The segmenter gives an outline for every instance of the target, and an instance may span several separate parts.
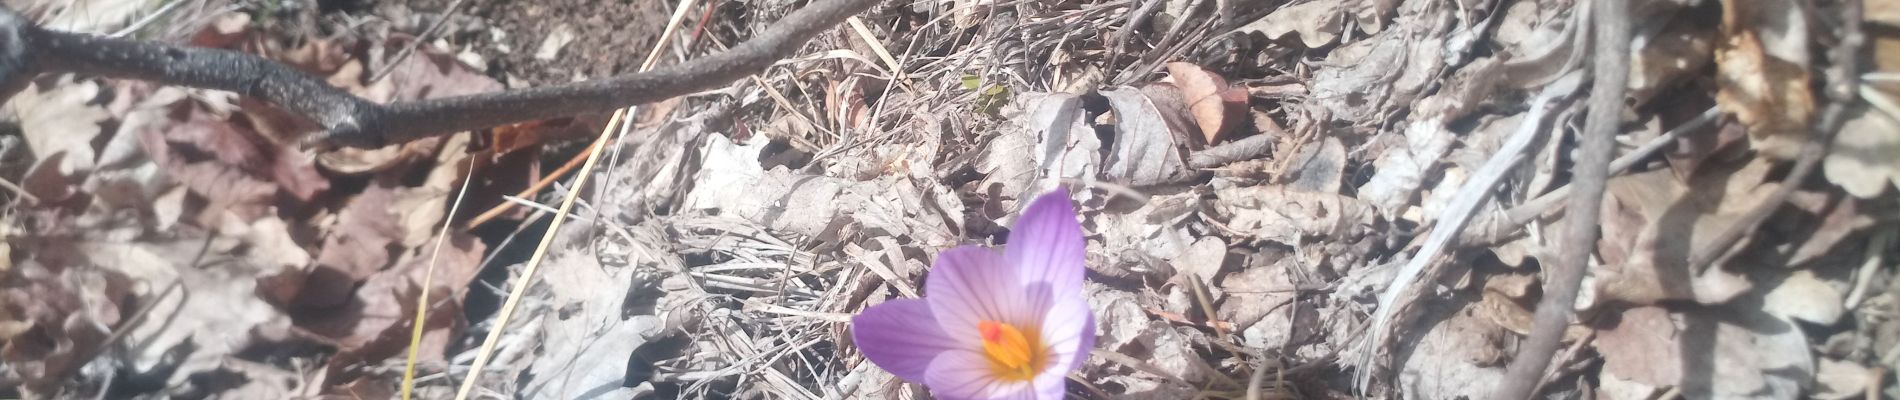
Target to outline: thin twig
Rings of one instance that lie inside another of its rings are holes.
[[[1580,149],[1572,171],[1575,192],[1568,206],[1561,252],[1547,275],[1545,294],[1537,307],[1531,334],[1508,369],[1504,381],[1491,398],[1503,400],[1527,399],[1542,380],[1547,366],[1560,345],[1587,267],[1598,237],[1598,220],[1607,182],[1616,135],[1620,128],[1629,71],[1630,21],[1627,0],[1593,0],[1595,20],[1593,81],[1584,130],[1577,135]]]
[[[0,177],[0,187],[18,196],[28,205],[35,205],[41,202],[39,198],[17,184]]]
[[[515,194],[514,197],[528,198],[553,184],[568,173],[579,166],[585,159],[587,154],[602,143],[594,142],[560,167],[550,172],[534,183]],[[474,229],[500,216],[513,208],[516,204],[508,202],[504,202],[494,206],[473,218],[464,225],[464,229]]]
[[[1235,141],[1215,146],[1190,154],[1189,161],[1190,166],[1194,168],[1212,168],[1231,163],[1267,155],[1272,148],[1273,143],[1286,133],[1277,129],[1268,129],[1268,131]]]
[[[1697,117],[1680,125],[1620,156],[1611,162],[1610,175],[1617,175],[1627,171],[1641,161],[1672,144],[1682,137],[1712,124],[1722,113],[1718,107],[1712,107]],[[1564,209],[1563,204],[1572,190],[1572,186],[1568,185],[1550,191],[1505,211],[1506,220],[1513,228],[1527,224],[1533,219],[1548,215],[1553,216]],[[1509,236],[1501,233],[1498,237]]]
[[[412,40],[397,54],[393,57],[388,59],[372,76],[367,82],[371,84],[381,81],[407,58],[411,56],[420,45],[424,43],[452,18],[464,1],[460,0],[453,0],[442,12],[440,17],[421,32]]]
[[[182,4],[192,0],[172,0],[139,20],[119,30],[112,33],[107,36],[114,37],[124,37],[132,34],[152,23],[158,19],[168,14]]]
[[[1842,3],[1842,37],[1833,59],[1831,79],[1838,79],[1828,86],[1826,92],[1830,102],[1800,151],[1795,163],[1780,186],[1762,203],[1750,210],[1736,223],[1723,230],[1707,245],[1696,250],[1689,259],[1690,270],[1700,274],[1724,255],[1729,253],[1738,241],[1756,228],[1784,204],[1818,166],[1831,147],[1835,136],[1845,122],[1847,105],[1852,104],[1860,88],[1858,68],[1859,52],[1865,40],[1861,28],[1862,9],[1860,0],[1847,0]]]
[[[792,13],[750,39],[724,52],[647,72],[574,83],[385,105],[367,101],[294,68],[253,55],[218,49],[179,47],[43,29],[8,9],[0,8],[0,101],[17,93],[41,72],[77,72],[107,77],[137,79],[163,84],[229,91],[272,103],[316,122],[324,131],[304,137],[305,143],[320,147],[345,146],[367,148],[519,122],[609,111],[717,87],[763,70],[816,35],[873,6],[878,0],[820,0]]]

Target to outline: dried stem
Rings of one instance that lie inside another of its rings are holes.
[[[1628,0],[1594,0],[1591,4],[1595,18],[1593,81],[1584,130],[1577,136],[1581,151],[1573,167],[1574,195],[1568,204],[1560,256],[1546,275],[1545,295],[1537,306],[1532,333],[1509,368],[1502,384],[1493,395],[1494,399],[1528,399],[1540,382],[1551,359],[1558,349],[1565,329],[1568,325],[1585,270],[1598,238],[1598,221],[1609,172],[1615,137],[1620,127],[1629,70],[1630,24]]]
[[[376,147],[458,132],[542,119],[608,111],[712,88],[764,70],[821,32],[876,4],[878,0],[819,0],[787,16],[746,42],[720,53],[652,71],[575,83],[384,105],[359,98],[290,67],[252,55],[219,49],[178,47],[42,29],[8,9],[0,8],[0,101],[13,96],[40,72],[73,72],[167,84],[229,91],[263,100],[310,118],[324,130],[305,138],[306,143],[322,146]]]

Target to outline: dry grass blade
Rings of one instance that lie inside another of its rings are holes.
[[[494,327],[490,330],[457,392],[455,399],[460,400],[467,399],[493,352],[502,333],[506,331],[507,322],[522,299],[527,287],[531,286],[534,276],[545,257],[562,224],[567,220],[566,215],[572,208],[587,179],[600,157],[602,148],[596,146],[589,154],[580,171],[575,177],[571,186],[576,189],[568,192],[561,205],[558,213],[554,214],[546,232],[525,266],[519,281],[515,282],[495,321]],[[624,112],[615,112],[596,141],[606,141],[623,120]]]
[[[888,50],[869,28],[865,25],[859,17],[854,16],[847,19],[848,24],[852,27],[854,32],[861,37],[891,72],[896,81],[908,90],[912,90],[910,86],[909,79],[903,70],[902,65],[898,63]]]
[[[442,227],[437,231],[434,245],[422,282],[422,288],[416,301],[416,311],[404,369],[403,380],[400,390],[400,399],[410,399],[413,390],[415,366],[421,341],[426,325],[427,311],[430,307],[430,294],[441,251],[448,237],[449,229],[452,225],[453,217],[459,212],[459,208],[463,203],[473,176],[475,158],[471,157],[469,161],[469,167],[463,178],[463,182],[452,203],[449,211],[443,219]],[[458,151],[452,148],[445,148],[441,151]]]

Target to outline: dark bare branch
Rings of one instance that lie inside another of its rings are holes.
[[[1545,275],[1544,296],[1536,307],[1531,334],[1507,370],[1507,374],[1492,399],[1531,399],[1561,341],[1564,330],[1568,327],[1583,277],[1598,240],[1598,221],[1613,154],[1615,138],[1620,128],[1630,67],[1631,18],[1628,0],[1593,0],[1590,4],[1594,15],[1593,82],[1584,129],[1578,134],[1579,154],[1572,168],[1574,193],[1568,205],[1558,257]]]
[[[876,4],[878,0],[818,0],[777,22],[754,38],[718,54],[646,72],[575,83],[385,105],[359,98],[291,67],[248,54],[218,49],[180,47],[42,29],[4,7],[0,9],[0,101],[13,96],[40,72],[74,72],[164,84],[230,91],[266,101],[310,118],[325,130],[305,138],[306,142],[322,146],[377,147],[463,131],[528,121],[607,111],[713,88],[761,71],[796,50],[813,37]]]

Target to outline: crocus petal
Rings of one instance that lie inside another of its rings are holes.
[[[1074,297],[1067,299],[1061,299],[1043,316],[1042,329],[1042,341],[1049,348],[1051,355],[1050,366],[1044,373],[1064,374],[1081,365],[1086,359],[1095,342],[1094,316],[1084,298]]]
[[[1066,190],[1059,190],[1036,198],[1017,220],[1011,230],[1005,256],[1016,268],[1024,284],[1049,283],[1054,292],[1054,300],[1079,294],[1083,284],[1085,269],[1085,240]]]
[[[943,353],[933,362],[928,371],[926,385],[930,388],[932,395],[939,399],[982,399],[987,400],[1016,399],[1031,400],[1037,398],[1037,391],[1033,381],[1001,381],[994,376],[987,358],[978,352],[961,350],[951,350]]]
[[[1071,369],[1082,366],[1090,355],[1090,353],[1095,347],[1096,338],[1095,329],[1095,317],[1091,311],[1084,311],[1086,318],[1084,324],[1084,331],[1081,333],[1079,342],[1076,347],[1077,351],[1074,356],[1071,363],[1065,370]],[[1086,310],[1086,304],[1083,308]]]
[[[1031,294],[1024,290],[1010,264],[994,252],[979,247],[963,246],[940,253],[926,281],[926,298],[943,331],[966,349],[981,349],[982,339],[977,327],[981,321],[992,321],[1027,327],[1038,324],[1043,310],[1030,306],[1036,302],[1046,302],[1046,299],[1029,299]]]
[[[1067,374],[1048,373],[1037,377],[1033,382],[1033,389],[1035,394],[1035,398],[1039,400],[1062,400],[1066,398],[1067,380],[1066,382]]]
[[[852,319],[851,327],[853,340],[864,356],[878,366],[905,380],[918,383],[925,383],[925,374],[936,357],[956,344],[942,330],[928,303],[920,299],[899,299],[888,301],[868,308]]]

